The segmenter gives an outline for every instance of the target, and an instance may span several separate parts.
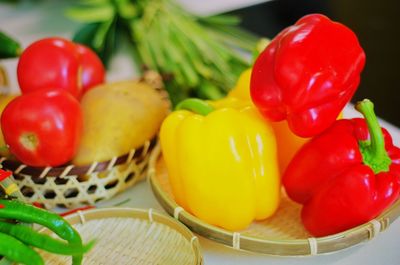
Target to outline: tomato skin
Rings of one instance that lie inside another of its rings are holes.
[[[104,82],[105,74],[105,70],[101,61],[93,51],[83,45],[77,44],[69,40],[57,37],[51,37],[38,40],[27,47],[23,52],[20,57],[17,68],[17,76],[19,85],[22,93],[27,93],[41,89],[50,89],[55,88],[65,90],[69,92],[79,100],[84,92],[96,85]]]
[[[60,38],[54,38],[42,39],[33,43],[24,50],[20,57],[17,68],[17,76],[19,85],[22,93],[28,93],[40,89],[59,88],[68,91],[74,96],[78,98],[80,95],[81,85],[79,75],[80,68],[79,57],[75,44],[70,41]]]
[[[89,48],[85,46],[80,44],[76,44],[77,50],[80,56],[80,60],[82,68],[81,78],[82,84],[82,91],[81,96],[89,90],[97,85],[104,83],[105,77],[105,70],[104,66],[102,62],[95,52]]]
[[[43,89],[21,95],[10,102],[4,110],[1,116],[1,126],[4,136],[5,141],[9,146],[11,153],[15,155],[17,159],[26,164],[32,166],[42,167],[47,166],[58,166],[67,163],[75,155],[82,133],[83,121],[82,112],[78,100],[69,93],[60,89]]]

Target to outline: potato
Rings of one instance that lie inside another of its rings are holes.
[[[0,94],[0,116],[1,114],[9,102],[10,102],[15,98],[18,96],[15,94]],[[0,156],[9,157],[11,156],[9,151],[4,140],[3,134],[2,133],[0,129]]]
[[[96,87],[87,92],[82,98],[81,103],[84,120],[84,127],[83,134],[80,145],[72,163],[76,165],[85,165],[90,164],[95,161],[98,162],[106,161],[118,156],[128,153],[131,149],[139,147],[144,144],[146,140],[150,140],[157,134],[162,121],[169,111],[169,105],[168,101],[164,99],[161,93],[146,83],[137,81],[120,81],[122,82],[107,83]]]

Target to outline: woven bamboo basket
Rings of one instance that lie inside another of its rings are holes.
[[[100,163],[94,162],[90,165],[82,166],[69,165],[61,167],[49,167],[41,168],[31,167],[14,160],[12,160],[2,157],[0,161],[4,169],[11,170],[15,180],[26,201],[32,203],[37,202],[43,204],[45,208],[63,207],[72,208],[79,207],[85,205],[92,205],[101,200],[107,199],[135,184],[139,180],[143,179],[146,173],[150,154],[157,141],[157,137],[144,143],[144,145],[136,149],[132,149],[129,153]]]
[[[281,202],[278,211],[271,217],[263,221],[253,222],[246,230],[234,232],[225,230],[221,228],[208,224],[186,211],[175,202],[172,193],[165,164],[160,153],[160,148],[156,147],[150,160],[149,171],[149,180],[154,194],[161,205],[169,214],[184,224],[191,230],[200,235],[217,242],[235,249],[280,256],[303,256],[330,253],[336,252],[370,240],[377,236],[381,232],[388,228],[391,223],[400,215],[400,199],[398,201],[377,218],[369,222],[349,230],[329,236],[316,238],[311,236],[304,228],[301,222],[300,217],[301,206],[290,200],[283,192]]]
[[[144,177],[147,172],[149,156],[153,148],[157,142],[157,135],[147,141],[140,147],[131,150],[127,153],[109,160],[100,162],[94,161],[91,165],[77,166],[70,164],[65,166],[40,168],[28,166],[18,161],[5,157],[0,157],[0,164],[4,169],[12,171],[16,183],[24,196],[24,200],[30,203],[41,203],[45,208],[50,209],[57,207],[75,208],[87,205],[92,205],[101,200],[108,199],[132,186]],[[168,105],[170,104],[167,92],[165,91],[162,78],[157,72],[146,70],[140,80],[149,84],[158,92]]]
[[[83,242],[87,242],[93,239],[96,239],[96,245],[84,257],[83,264],[87,265],[110,264],[115,264],[122,265],[126,264],[161,265],[198,265],[203,264],[199,242],[196,236],[194,236],[190,230],[180,223],[168,216],[156,212],[151,209],[147,210],[128,208],[104,208],[92,210],[82,211],[65,217],[77,230],[82,237]],[[57,255],[42,251],[40,253],[46,262],[46,264],[70,264],[70,257],[66,256]],[[42,228],[42,232],[49,233],[50,231]]]

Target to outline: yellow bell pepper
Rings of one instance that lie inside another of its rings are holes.
[[[250,84],[252,68],[248,68],[241,73],[237,81],[236,82],[235,87],[228,93],[228,97],[232,97],[240,99],[247,101],[251,101],[250,90]]]
[[[230,230],[238,231],[245,228],[254,220],[264,219],[272,215],[278,207],[280,196],[280,180],[277,163],[275,138],[272,128],[266,123],[253,106],[248,106],[241,109],[225,107],[216,110],[208,103],[194,99],[190,99],[178,105],[179,110],[172,112],[163,122],[160,131],[160,139],[163,156],[168,170],[169,178],[174,196],[178,204],[205,222]]]
[[[303,138],[296,135],[291,131],[286,121],[280,122],[269,122],[275,133],[277,143],[278,155],[279,170],[283,173],[291,160],[295,154],[308,140],[308,138]],[[229,105],[239,105],[243,106],[246,104],[253,105],[250,94],[250,83],[252,68],[248,68],[240,75],[234,88],[231,90],[226,98],[217,101],[212,104],[218,107],[228,104]],[[243,103],[239,103],[240,100]]]

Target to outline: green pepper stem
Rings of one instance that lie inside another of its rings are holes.
[[[214,111],[214,109],[210,104],[203,100],[195,98],[189,98],[182,101],[176,105],[175,110],[179,110],[183,109],[192,111],[198,114],[205,116],[209,114],[210,112]]]
[[[385,172],[389,171],[389,167],[391,163],[391,160],[385,148],[385,143],[383,134],[377,118],[374,112],[374,106],[372,102],[368,99],[364,99],[363,101],[357,103],[355,107],[364,117],[367,124],[370,136],[370,141],[360,142],[360,150],[363,157],[363,162],[371,168],[374,172],[376,174],[380,172]]]

